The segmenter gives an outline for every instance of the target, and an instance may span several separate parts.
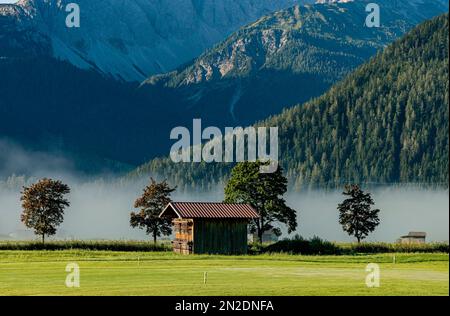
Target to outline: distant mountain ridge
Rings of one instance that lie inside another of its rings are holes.
[[[318,186],[339,187],[348,183],[384,184],[391,183],[416,183],[448,187],[449,131],[449,38],[449,26],[448,13],[420,25],[363,65],[320,97],[304,104],[296,106],[257,124],[257,126],[278,126],[280,137],[280,159],[292,186],[299,191],[306,186]],[[129,178],[156,176],[168,179],[171,183],[183,188],[206,190],[215,184],[226,180],[233,164],[215,163],[174,163],[168,158],[153,160],[130,173]]]
[[[52,49],[51,56],[68,62],[82,69],[94,69],[108,76],[127,81],[141,81],[150,75],[169,71],[199,55],[205,50],[221,40],[240,27],[268,13],[300,3],[312,2],[312,0],[279,0],[275,1],[265,0],[254,1],[248,0],[223,0],[219,1],[203,0],[182,0],[177,2],[166,0],[95,0],[79,0],[75,2],[80,6],[81,28],[66,28],[65,19],[68,14],[65,10],[67,4],[73,2],[69,0],[20,0],[16,5],[0,5],[0,17],[9,16],[19,28],[26,27],[49,38]]]
[[[369,0],[359,0],[349,2],[314,5],[297,6],[268,15],[242,28],[189,64],[167,74],[156,75],[148,79],[141,88],[148,90],[151,98],[183,113],[185,117],[201,118],[210,125],[223,126],[249,125],[268,116],[279,113],[283,109],[306,101],[323,93],[334,83],[342,78],[387,45],[422,21],[448,11],[448,3],[441,0],[424,1],[420,0],[408,1],[381,0],[377,2],[380,6],[382,21],[381,28],[369,28],[364,26],[367,14],[365,10]]]

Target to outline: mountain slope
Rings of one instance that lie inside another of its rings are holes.
[[[136,93],[136,84],[119,82],[105,77],[94,71],[80,69],[65,61],[58,60],[47,55],[50,48],[50,40],[40,33],[36,42],[30,41],[38,35],[27,30],[14,29],[17,34],[14,42],[0,41],[0,141],[5,138],[17,143],[31,151],[66,153],[67,158],[82,159],[82,169],[91,172],[100,172],[101,166],[107,159],[130,164],[138,164],[145,156],[149,159],[154,157],[151,152],[162,154],[168,140],[149,137],[162,129],[165,122],[171,119],[177,120],[177,115]],[[159,113],[158,119],[154,119],[154,113]],[[0,19],[0,26],[6,21]],[[92,170],[100,165],[99,170]],[[81,158],[86,155],[89,159]],[[94,165],[93,160],[98,160]]]
[[[377,2],[381,6],[382,24],[380,28],[369,28],[364,26],[367,13],[365,8],[369,0],[359,0],[353,2],[298,6],[266,16],[234,33],[230,37],[189,64],[167,74],[153,76],[146,81],[142,88],[148,90],[154,100],[181,111],[187,119],[202,118],[207,124],[221,127],[251,124],[270,115],[280,112],[283,108],[304,102],[325,92],[329,87],[372,56],[381,49],[422,21],[448,11],[448,3],[442,0],[422,1],[400,1],[382,0]]]
[[[305,104],[294,107],[256,125],[263,126],[278,126],[280,135],[280,161],[286,169],[291,183],[298,189],[306,185],[317,185],[338,186],[348,182],[383,183],[433,183],[448,187],[449,131],[449,67],[448,13],[422,24],[380,53],[332,88],[324,95]],[[130,177],[159,175],[182,187],[206,188],[216,181],[224,181],[229,171],[231,164],[174,164],[168,159],[156,159],[137,169]]]
[[[91,69],[80,69],[67,61],[58,59],[52,55],[55,39],[48,36],[49,32],[36,32],[36,26],[48,20],[60,7],[42,11],[42,18],[22,6],[1,5],[0,10],[0,127],[0,137],[6,137],[38,151],[55,150],[91,154],[111,160],[133,165],[138,165],[153,158],[168,153],[172,141],[168,138],[174,126],[191,126],[192,119],[199,109],[195,107],[187,111],[180,108],[177,90],[145,86],[138,89],[136,83],[119,82],[103,76],[94,62]],[[214,81],[214,85],[231,84],[236,113],[244,109],[253,116],[252,123],[267,109],[281,108],[290,102],[301,103],[304,99],[302,85],[292,78],[300,78],[305,86],[310,86],[316,94],[324,87],[307,78],[319,78],[322,83],[341,74],[334,72],[333,60],[339,60],[329,46],[326,55],[321,53],[313,54],[321,33],[314,33],[316,37],[304,37],[314,31],[305,24],[306,31],[294,30],[290,34],[299,34],[299,40],[291,36],[285,46],[299,49],[272,55],[273,65],[293,67],[298,64],[311,73],[292,74],[291,70],[284,72],[268,73],[264,70],[243,74],[239,71],[230,71],[230,79]],[[318,19],[314,7],[304,11],[310,13],[300,16],[299,21],[306,17],[320,30],[328,30],[325,34],[343,57],[342,60],[360,60],[355,57],[362,52],[368,53],[377,42],[373,36],[361,40],[361,44],[352,44],[353,41],[345,40],[343,46],[331,41],[331,37],[342,38],[332,25],[341,25],[344,21],[366,17],[363,5],[355,17],[339,5],[323,5],[317,12],[329,8],[330,13],[324,11],[325,23]],[[231,117],[227,117],[229,102],[219,103],[230,98],[230,92],[225,88],[222,95],[212,88],[210,97],[202,99],[205,106],[205,124],[221,126],[228,122],[236,123]],[[273,32],[279,32],[277,24],[288,23],[286,27],[291,28],[289,16],[295,13],[295,9],[289,9],[260,20],[255,28],[250,25],[231,37],[252,43],[253,33],[246,31],[256,29],[256,33],[274,28]],[[417,7],[405,3],[401,8],[410,8],[409,14],[404,17],[407,25],[424,14],[416,15]],[[421,6],[419,11],[431,14],[440,9],[439,0],[432,0],[426,8]],[[20,3],[35,3],[41,6],[58,3],[53,0],[24,0]],[[114,23],[103,20],[102,13],[98,13],[99,30]],[[240,107],[245,96],[254,98],[249,107]],[[396,36],[384,29],[375,31],[392,38]],[[325,73],[310,63],[311,59],[319,65],[324,65]],[[84,32],[82,23],[81,30],[65,29],[63,33]],[[237,94],[234,89],[242,81],[242,92]],[[313,48],[301,51],[296,43]],[[60,20],[54,20],[52,31],[56,31]],[[393,26],[393,30],[402,30],[405,25]],[[314,59],[301,58],[308,53]],[[186,91],[196,91],[190,84]],[[360,26],[356,31],[369,32]],[[89,1],[99,5],[105,1]],[[407,3],[422,3],[420,0]],[[114,1],[116,6],[123,1]],[[94,36],[88,32],[86,38]],[[285,85],[292,88],[282,90]],[[162,6],[168,0],[161,0]],[[321,41],[322,47],[328,41]],[[159,89],[156,95],[152,89]],[[349,48],[353,51],[342,53]],[[252,78],[248,82],[242,78]],[[190,1],[195,4],[203,1]],[[218,108],[222,103],[225,109]],[[112,67],[114,63],[106,63]],[[213,120],[217,117],[217,125]]]
[[[254,1],[250,0],[223,0],[219,1],[203,0],[180,0],[176,1],[160,0],[122,0],[106,1],[79,0],[75,2],[80,6],[81,28],[66,28],[65,21],[67,14],[64,9],[71,0],[20,0],[17,5],[2,5],[5,9],[0,9],[0,16],[11,16],[20,26],[26,25],[33,29],[34,33],[42,33],[50,39],[52,47],[51,57],[62,59],[82,69],[94,69],[118,79],[129,81],[141,81],[150,75],[169,71],[199,55],[206,49],[223,39],[238,28],[268,13],[300,3],[311,2],[307,0],[279,0],[275,1],[265,0]]]

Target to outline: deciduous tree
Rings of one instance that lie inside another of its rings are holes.
[[[35,234],[42,236],[42,242],[45,243],[45,236],[50,236],[56,234],[57,227],[63,222],[64,210],[71,205],[65,197],[66,194],[70,193],[70,189],[68,185],[64,184],[60,181],[45,178],[32,185],[29,187],[24,187],[21,198],[23,211],[21,215],[21,221],[24,223],[26,227],[34,229]]]
[[[177,188],[170,188],[166,181],[159,183],[152,178],[149,185],[145,188],[142,196],[135,201],[134,207],[141,210],[138,212],[132,212],[130,216],[130,225],[134,228],[139,227],[137,228],[145,229],[147,234],[152,236],[155,244],[157,241],[157,237],[164,235],[169,235],[172,231],[171,219],[159,218],[159,215],[167,204],[171,202],[170,195]]]
[[[297,225],[296,214],[295,210],[287,206],[283,196],[287,190],[287,180],[282,172],[282,168],[278,167],[277,171],[273,173],[260,173],[260,167],[264,162],[243,162],[239,163],[233,168],[230,179],[225,188],[225,202],[230,203],[246,203],[253,206],[260,216],[258,219],[253,220],[250,227],[251,232],[257,232],[259,241],[262,242],[263,233],[272,229],[276,235],[281,235],[280,229],[273,226],[277,222],[287,225],[289,234],[296,229]]]
[[[348,233],[349,235],[357,238],[358,243],[367,237],[369,233],[373,232],[380,222],[378,215],[380,211],[379,209],[372,209],[371,207],[375,204],[370,194],[371,193],[364,193],[358,185],[352,184],[354,185],[347,185],[343,193],[345,195],[350,197],[344,200],[341,204],[338,205],[339,214],[339,222],[342,226],[344,231]]]

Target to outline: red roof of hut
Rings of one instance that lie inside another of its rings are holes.
[[[241,219],[251,219],[258,218],[259,215],[253,207],[247,204],[229,203],[207,202],[173,202],[168,204],[159,217],[170,216],[170,217],[187,218],[215,218],[222,219],[226,218]]]

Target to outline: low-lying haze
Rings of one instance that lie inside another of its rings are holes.
[[[142,192],[145,182],[141,181],[131,182],[114,180],[86,179],[64,169],[72,165],[68,162],[57,158],[25,151],[19,147],[3,142],[0,147],[0,239],[27,239],[34,238],[32,231],[26,230],[20,220],[21,207],[20,194],[23,185],[27,185],[44,176],[65,181],[72,189],[70,196],[71,206],[65,211],[65,219],[58,232],[57,238],[90,239],[150,239],[143,231],[129,227],[129,217],[134,201]],[[370,189],[377,206],[380,210],[381,224],[367,240],[392,242],[410,231],[424,231],[428,233],[427,241],[449,241],[449,193],[447,189],[427,189],[411,186],[385,186]],[[290,192],[286,197],[288,204],[298,211],[298,225],[297,233],[305,237],[318,236],[331,241],[349,241],[353,240],[344,233],[338,222],[337,206],[344,198],[340,191],[332,190],[311,190],[298,193]],[[217,187],[207,192],[200,193],[178,192],[173,193],[173,199],[177,201],[221,201],[223,197],[223,188]],[[29,176],[25,177],[6,175],[21,172]]]

